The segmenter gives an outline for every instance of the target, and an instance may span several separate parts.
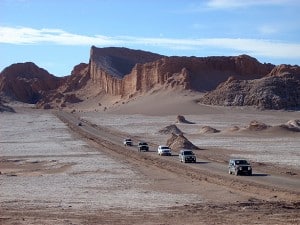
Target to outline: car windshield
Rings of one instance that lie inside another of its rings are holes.
[[[195,154],[191,151],[184,151],[183,154],[186,155],[193,155]]]
[[[244,165],[249,163],[245,160],[236,160],[235,163],[237,165],[243,165],[244,163]]]
[[[166,146],[162,146],[161,149],[164,150],[169,150],[169,147]]]
[[[125,139],[125,141],[131,141],[131,139]]]
[[[139,145],[147,145],[147,143],[146,142],[143,142],[139,143]]]

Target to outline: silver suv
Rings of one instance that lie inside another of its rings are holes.
[[[252,168],[250,164],[249,164],[247,160],[243,159],[230,159],[229,162],[229,174],[235,174],[237,176],[243,174],[245,174],[251,176],[252,174]]]
[[[183,163],[190,162],[196,163],[196,157],[194,153],[192,152],[194,151],[183,149],[181,150],[180,151],[179,156],[180,162],[185,162]]]

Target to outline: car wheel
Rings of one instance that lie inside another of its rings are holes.
[[[232,174],[230,168],[229,171],[230,176]]]
[[[235,171],[235,175],[238,176],[238,171]]]

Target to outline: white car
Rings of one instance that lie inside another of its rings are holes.
[[[171,156],[172,155],[171,150],[168,146],[165,146],[161,145],[159,146],[158,147],[158,154],[162,156],[164,155],[167,156]]]
[[[125,138],[123,142],[124,146],[132,146],[133,144],[132,140],[130,138],[126,138],[126,140]]]

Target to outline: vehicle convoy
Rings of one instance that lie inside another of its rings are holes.
[[[171,150],[168,146],[165,146],[161,145],[159,146],[158,147],[158,154],[162,156],[170,156],[172,155]]]
[[[132,146],[133,144],[132,140],[130,138],[126,138],[126,140],[125,138],[123,142],[124,146]]]
[[[149,151],[149,147],[147,142],[139,142],[138,145],[138,150],[139,152],[144,151]]]
[[[189,162],[196,163],[196,157],[192,150],[191,150],[184,149],[180,150],[179,156],[180,162],[185,162],[183,163]]]
[[[229,162],[229,174],[235,174],[236,176],[244,174],[247,175],[251,176],[252,174],[252,168],[250,164],[247,160],[243,159],[230,159]]]

